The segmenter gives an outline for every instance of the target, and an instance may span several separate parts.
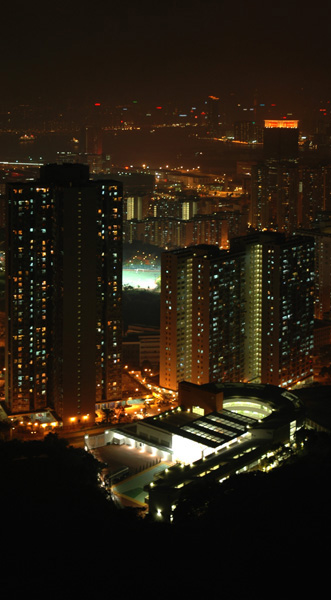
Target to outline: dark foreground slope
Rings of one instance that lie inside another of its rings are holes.
[[[172,594],[174,589],[186,594],[207,596],[217,583],[225,591],[235,584],[236,594],[247,585],[247,577],[264,581],[271,569],[280,572],[295,569],[295,581],[297,586],[305,564],[312,570],[317,556],[321,570],[330,538],[330,500],[331,445],[329,436],[314,435],[306,453],[291,463],[266,475],[259,472],[233,477],[223,485],[198,486],[193,495],[176,508],[174,525],[151,523],[148,518],[142,519],[133,511],[117,510],[98,484],[99,463],[83,451],[72,448],[54,436],[48,436],[44,442],[22,443],[13,441],[0,446],[0,492],[3,554],[0,590],[10,590],[14,598],[31,588],[37,596],[47,588],[47,596],[52,598],[64,593],[85,598],[96,593],[119,596],[155,590],[162,596]],[[298,573],[296,563],[301,565]]]

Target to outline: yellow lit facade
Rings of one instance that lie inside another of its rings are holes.
[[[249,247],[246,254],[246,273],[247,281],[245,298],[246,302],[245,335],[245,377],[247,381],[255,381],[257,384],[261,382],[262,344],[262,263],[262,244],[257,244]]]

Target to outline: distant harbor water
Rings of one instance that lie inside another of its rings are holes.
[[[201,171],[221,172],[225,169],[235,170],[237,160],[246,160],[250,158],[258,159],[258,150],[246,146],[222,143],[212,139],[200,138],[196,128],[166,128],[152,129],[147,128],[133,131],[109,130],[103,132],[103,150],[104,154],[110,155],[112,164],[120,166],[129,165],[140,166],[146,163],[151,169],[167,165],[171,168],[177,168],[181,166],[191,169],[199,167]],[[59,152],[77,152],[78,146],[73,143],[73,138],[79,138],[79,131],[73,129],[71,132],[28,132],[34,135],[34,140],[27,143],[21,143],[22,132],[12,133],[0,132],[0,161],[16,162],[39,162],[44,163],[57,161]]]

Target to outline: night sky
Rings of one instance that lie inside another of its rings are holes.
[[[0,44],[2,52],[1,74],[2,102],[33,102],[37,97],[54,104],[70,99],[76,101],[128,102],[133,99],[147,102],[166,102],[174,97],[180,101],[195,102],[211,94],[241,102],[252,102],[256,91],[259,102],[280,102],[291,111],[305,103],[317,104],[331,98],[329,65],[331,57],[330,32],[330,3],[325,0],[307,5],[300,1],[224,0],[131,0],[113,1],[59,0],[47,3],[37,0],[29,2],[19,0],[2,7]]]

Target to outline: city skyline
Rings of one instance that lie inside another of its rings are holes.
[[[284,571],[278,579],[288,587],[287,564],[297,589],[296,563],[310,560],[309,553],[329,530],[329,489],[331,357],[331,162],[330,3],[324,0],[314,7],[295,0],[236,0],[138,0],[63,1],[19,0],[2,6],[0,129],[0,502],[10,526],[5,539],[2,588],[16,597],[31,588],[33,594],[121,594],[132,586],[136,593],[146,587],[142,572],[166,592],[213,590],[223,574],[228,586],[271,579],[271,564]],[[160,550],[178,548],[175,560],[164,561]],[[122,286],[125,269],[138,275]],[[130,560],[129,545],[138,541],[136,557]],[[108,560],[109,566],[101,570],[100,549]],[[213,549],[216,536],[224,549]]]
[[[148,136],[160,137],[155,147],[172,134],[171,128],[175,126],[172,147],[166,151],[179,161],[168,170],[188,171],[187,162],[192,161],[191,183],[178,180],[163,166],[163,173],[149,172],[155,179],[153,189],[141,182],[126,191],[126,220],[124,234],[127,240],[148,239],[155,244],[181,247],[199,243],[215,243],[225,250],[234,236],[247,234],[253,228],[294,233],[297,228],[312,226],[329,206],[328,170],[322,162],[314,170],[311,150],[321,150],[318,160],[327,160],[330,110],[327,103],[318,109],[318,86],[314,90],[314,96],[305,95],[326,60],[317,51],[325,25],[320,15],[298,10],[298,2],[265,6],[258,0],[249,6],[239,0],[235,14],[228,2],[195,0],[191,3],[171,1],[162,7],[146,0],[139,3],[128,1],[121,5],[102,2],[92,10],[75,2],[67,9],[62,3],[56,4],[48,29],[40,1],[36,1],[31,12],[24,6],[17,13],[14,35],[17,39],[5,68],[12,64],[18,83],[3,100],[4,104],[15,98],[15,108],[1,114],[3,133],[20,135],[19,143],[30,143],[32,149],[44,133],[68,132],[80,122],[79,136],[71,138],[69,150],[57,151],[57,163],[88,163],[94,178],[117,174],[111,159],[109,132],[141,130],[147,134],[142,144],[148,145]],[[309,112],[309,97],[314,99],[313,119],[317,116],[313,135],[305,137],[298,128],[298,115],[289,109],[300,106],[299,113]],[[37,129],[29,135],[19,132],[29,120]],[[30,39],[29,53],[21,60],[28,30]],[[185,151],[179,148],[180,128],[184,129]],[[310,41],[309,49],[298,41],[308,33]],[[211,165],[219,163],[216,172],[224,174],[213,179]],[[241,156],[234,142],[246,145]],[[292,90],[296,89],[305,104],[300,104]],[[171,191],[170,179],[174,190],[184,192],[181,198]],[[240,96],[247,98],[247,107],[238,101]],[[61,103],[67,107],[63,113],[56,110]],[[36,78],[36,59],[42,76]],[[274,90],[277,94],[276,102],[269,102]],[[182,114],[178,106],[185,103],[187,107]],[[156,104],[156,97],[165,99],[165,103]],[[25,100],[33,88],[33,100]],[[150,166],[143,163],[141,168],[147,172]],[[124,167],[131,176],[132,165]],[[209,166],[199,181],[204,165]],[[123,103],[124,97],[130,97],[129,104]]]

